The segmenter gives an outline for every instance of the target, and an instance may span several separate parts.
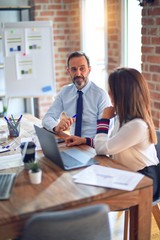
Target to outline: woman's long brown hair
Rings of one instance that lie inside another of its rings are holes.
[[[147,83],[145,79],[141,73],[135,69],[131,68],[118,68],[109,75],[109,79],[108,80],[109,86],[113,99],[116,112],[119,118],[120,123],[120,127],[125,123],[132,119],[139,118],[143,119],[147,124],[149,129],[150,138],[150,142],[156,144],[157,142],[157,138],[154,124],[152,119],[150,103],[150,95]]]

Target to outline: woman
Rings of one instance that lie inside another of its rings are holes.
[[[153,201],[160,197],[160,166],[155,147],[157,140],[156,133],[151,114],[150,103],[150,96],[147,84],[142,74],[136,70],[131,68],[119,68],[110,74],[108,82],[109,86],[109,93],[113,107],[106,107],[102,115],[102,119],[97,121],[97,134],[92,142],[98,155],[109,155],[116,161],[120,162],[130,170],[133,171],[137,171],[153,179]],[[82,144],[86,144],[86,139],[73,136],[71,136],[66,139],[67,146],[72,146]],[[110,136],[108,134],[110,119],[114,117],[116,115],[116,119],[114,128]]]
[[[155,147],[157,140],[156,133],[151,114],[149,89],[143,75],[135,69],[129,68],[119,68],[110,74],[108,82],[109,84],[109,93],[113,107],[106,107],[102,115],[102,119],[97,121],[97,133],[94,140],[95,149],[97,154],[102,155],[111,155],[114,160],[121,163],[132,171],[137,171],[153,179],[153,200],[155,200],[159,197],[160,175],[160,166]],[[110,119],[115,116],[116,114],[116,119],[114,128],[110,137],[108,134]]]

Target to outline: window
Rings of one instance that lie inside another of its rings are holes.
[[[105,21],[105,0],[83,0],[82,2],[81,0],[82,6],[82,49],[88,56],[91,62],[91,65],[92,69],[90,75],[90,79],[94,82],[99,86],[105,89],[106,87],[105,81],[106,73],[106,57],[105,59],[106,53],[106,48],[107,44],[105,38],[105,28],[106,30]]]
[[[142,9],[139,5],[138,1],[134,0],[126,0],[122,1],[122,13],[125,12],[122,15],[122,65],[135,68],[140,71],[141,71],[141,13]]]
[[[99,86],[107,90],[107,72],[106,68],[108,59],[107,58],[107,17],[105,14],[107,11],[106,0],[81,0],[82,18],[82,49],[88,56],[90,58],[92,70],[89,78]],[[122,20],[121,35],[122,39],[121,52],[121,66],[126,66],[135,68],[141,71],[141,11],[142,9],[139,5],[138,1],[134,0],[125,0],[121,2],[121,12]]]

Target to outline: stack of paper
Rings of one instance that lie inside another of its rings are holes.
[[[117,189],[131,191],[133,190],[143,177],[144,175],[137,173],[129,171],[121,170],[102,166],[96,165],[92,165],[83,170],[77,174],[73,176],[73,178],[74,182],[79,183],[90,185]]]
[[[0,170],[5,169],[13,168],[22,166],[24,165],[22,159],[22,157],[21,153],[16,154],[3,156],[0,156]]]

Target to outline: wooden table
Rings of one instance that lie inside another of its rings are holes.
[[[137,186],[136,189],[130,192],[126,191],[90,186],[79,184],[75,184],[72,180],[72,175],[81,170],[67,171],[69,172],[64,171],[44,157],[42,152],[39,151],[38,156],[43,172],[42,184],[36,185],[31,185],[28,176],[28,172],[22,168],[17,177],[15,185],[10,199],[5,201],[0,201],[0,239],[5,240],[10,238],[14,239],[20,235],[27,219],[36,212],[53,211],[76,208],[88,205],[102,203],[108,204],[111,211],[117,210],[121,210],[126,208],[130,208],[130,239],[145,240],[150,240],[151,232],[151,217],[152,195],[152,180],[146,177],[143,178]],[[37,119],[31,116],[27,116],[22,118],[21,127],[21,136],[15,139],[17,145],[20,141],[20,137],[27,137],[34,133],[33,127],[33,123],[40,125],[40,120]],[[121,169],[126,169],[121,165],[117,164],[112,160],[104,156],[96,156],[95,158],[99,161],[101,165]],[[83,145],[78,148],[88,151],[93,157],[95,154],[95,150],[87,146]],[[64,148],[66,144],[61,144],[62,148]]]

